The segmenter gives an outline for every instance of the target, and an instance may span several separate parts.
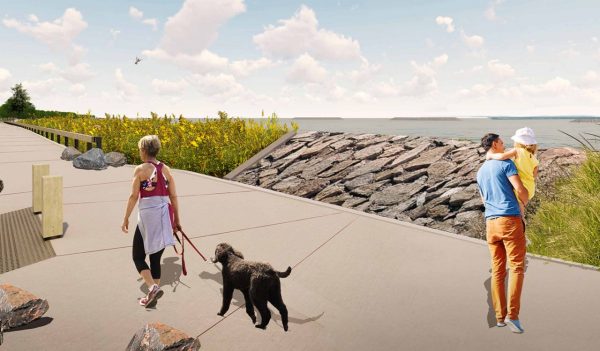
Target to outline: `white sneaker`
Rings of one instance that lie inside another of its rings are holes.
[[[505,322],[509,327],[513,333],[519,333],[519,334],[524,332],[524,329],[521,327],[520,322],[519,320],[512,320],[506,317]]]

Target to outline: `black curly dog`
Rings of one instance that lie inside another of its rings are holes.
[[[281,295],[281,287],[279,278],[283,278],[288,277],[291,272],[291,266],[284,272],[275,271],[271,265],[265,263],[245,261],[242,253],[233,249],[228,243],[221,243],[216,246],[215,257],[211,259],[213,263],[220,262],[223,267],[222,271],[223,283],[223,300],[221,309],[218,315],[223,316],[229,309],[233,294],[234,289],[238,289],[243,293],[245,300],[247,314],[251,317],[253,324],[257,323],[253,305],[257,308],[261,316],[261,323],[254,326],[257,328],[265,329],[271,317],[270,311],[267,307],[267,302],[270,302],[274,307],[278,309],[281,315],[284,330],[288,331],[288,312]]]

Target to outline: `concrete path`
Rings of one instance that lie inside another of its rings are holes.
[[[50,309],[42,319],[25,327],[5,332],[3,350],[123,350],[137,330],[147,322],[160,321],[199,338],[204,350],[596,350],[600,344],[600,271],[529,256],[522,301],[521,320],[526,331],[523,335],[512,334],[508,328],[489,327],[494,324],[489,292],[489,252],[483,242],[285,194],[185,171],[174,171],[180,197],[182,226],[205,255],[211,255],[219,242],[229,242],[249,259],[270,262],[277,270],[293,266],[292,274],[282,281],[282,294],[289,311],[289,331],[284,333],[278,312],[271,307],[273,318],[266,331],[255,329],[243,308],[243,296],[236,291],[232,307],[224,318],[217,315],[221,302],[221,276],[217,265],[205,263],[190,249],[186,257],[188,276],[181,275],[180,259],[168,248],[163,256],[163,287],[165,294],[155,309],[145,310],[136,301],[146,293],[131,260],[131,244],[137,213],[132,214],[129,235],[119,230],[131,184],[132,166],[96,171],[80,171],[59,157],[64,147],[18,127],[0,124],[0,179],[4,179],[5,189],[0,195],[0,213],[31,207],[31,164],[48,162],[51,174],[64,176],[64,220],[68,226],[64,237],[52,240],[56,257],[0,275],[0,282],[11,283],[49,301]]]

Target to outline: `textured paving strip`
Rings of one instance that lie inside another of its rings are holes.
[[[55,256],[55,253],[50,242],[43,239],[41,234],[42,228],[40,219],[33,213],[32,208],[27,208],[7,213],[0,214],[0,273],[4,273],[15,269],[41,261]]]

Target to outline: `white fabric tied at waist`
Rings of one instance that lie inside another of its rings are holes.
[[[172,226],[168,210],[169,200],[169,196],[152,196],[150,197],[140,198],[138,206],[138,225],[143,239],[145,252],[148,255],[158,252],[166,247],[175,245]]]

